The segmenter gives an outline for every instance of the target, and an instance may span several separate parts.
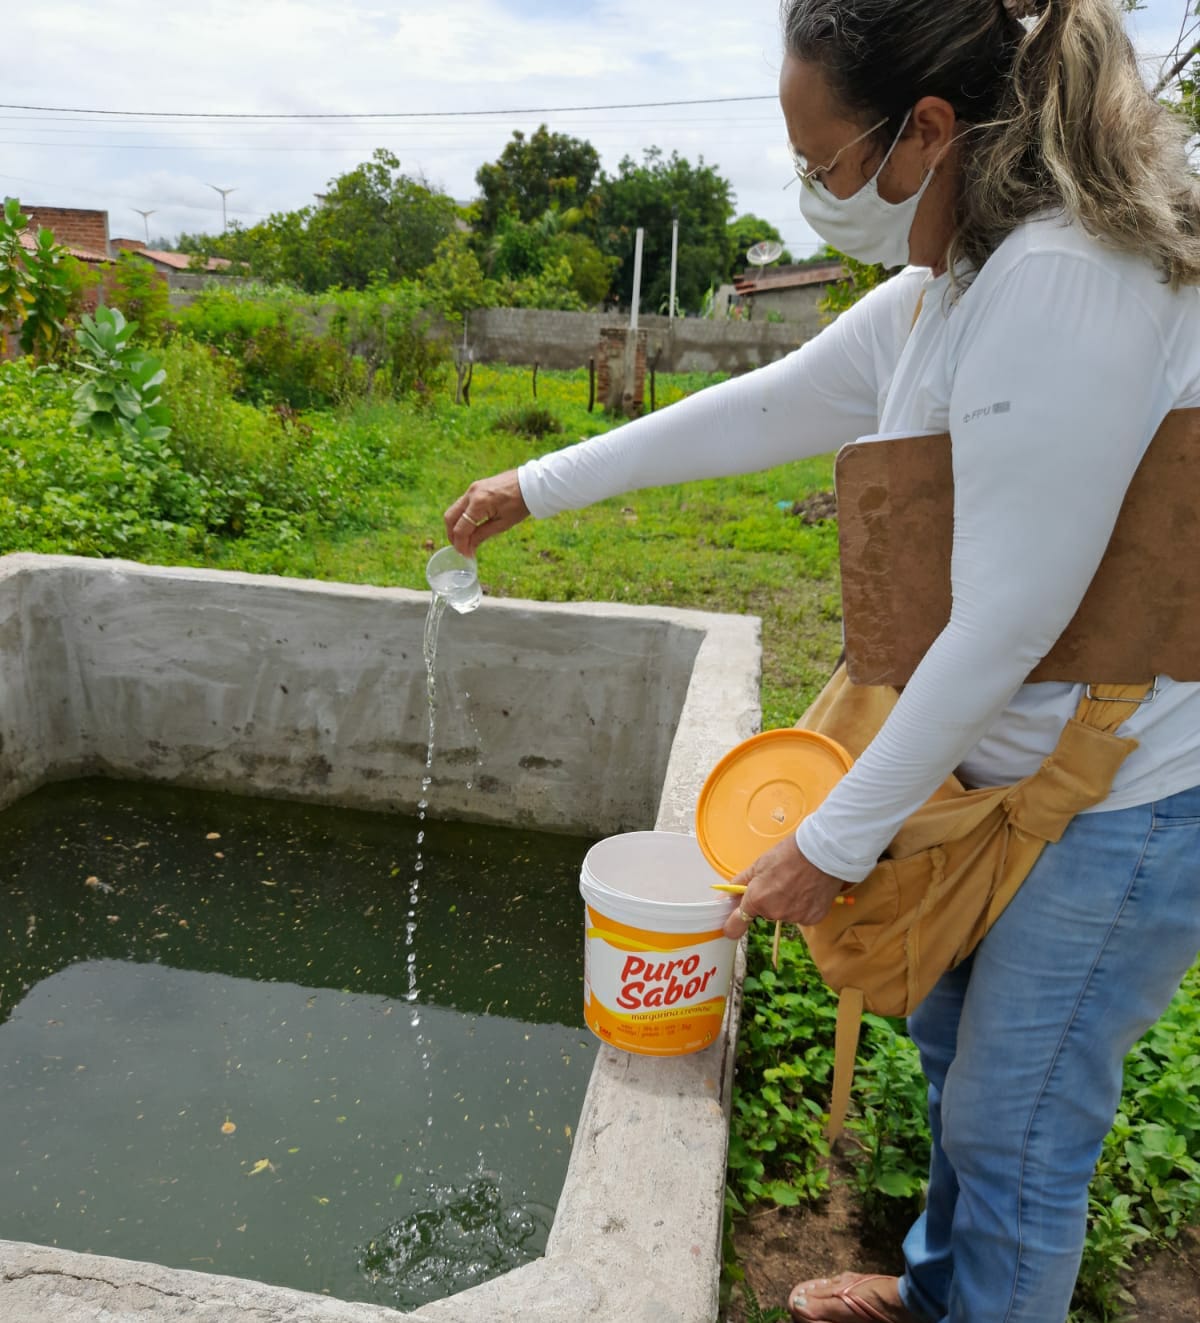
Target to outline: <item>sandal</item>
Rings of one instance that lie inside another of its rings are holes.
[[[899,1278],[878,1274],[844,1273],[834,1279],[816,1279],[800,1283],[789,1293],[788,1308],[795,1323],[859,1323],[863,1319],[875,1323],[921,1323],[901,1302],[897,1285]],[[882,1289],[872,1288],[872,1283],[878,1283]]]

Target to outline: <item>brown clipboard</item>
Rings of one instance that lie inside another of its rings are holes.
[[[1106,553],[1076,615],[1028,680],[1139,684],[1157,675],[1200,682],[1200,412],[1199,408],[1170,412],[1152,440],[1128,490]],[[904,685],[950,618],[954,497],[950,435],[944,434],[853,442],[838,452],[836,467],[844,628],[849,677],[855,683]]]

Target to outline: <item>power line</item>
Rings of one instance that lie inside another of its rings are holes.
[[[550,107],[524,107],[515,109],[393,112],[321,112],[299,113],[249,112],[178,112],[138,111],[0,103],[0,109],[60,114],[73,114],[151,119],[178,119],[303,120],[460,118],[550,114],[662,108],[680,106],[714,105],[777,100],[775,95],[761,95]]]

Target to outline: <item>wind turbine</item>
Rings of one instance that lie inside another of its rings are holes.
[[[236,187],[224,188],[209,184],[208,186],[221,194],[222,200],[223,232],[227,231],[227,224],[226,201],[227,197],[231,192],[236,191]]]
[[[156,209],[145,210],[137,208],[132,208],[136,213],[142,215],[145,228],[146,246],[149,247],[148,217],[153,214],[156,214]]]

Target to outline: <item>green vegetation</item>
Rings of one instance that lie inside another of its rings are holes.
[[[530,371],[477,366],[469,409],[450,402],[447,346],[426,337],[420,302],[408,281],[338,293],[330,315],[309,298],[274,289],[205,295],[174,325],[153,316],[152,294],[131,278],[125,296],[151,310],[149,335],[114,309],[85,319],[76,341],[60,332],[40,364],[32,357],[0,365],[0,551],[69,552],[423,589],[428,553],[444,540],[440,513],[470,482],[576,438],[605,432],[614,420],[586,411],[586,373],[540,373],[535,402]],[[827,457],[756,474],[635,493],[555,520],[527,522],[481,549],[480,576],[491,595],[667,604],[758,615],[762,620],[764,726],[793,724],[823,683],[841,644],[835,527],[828,521],[809,526],[790,514],[792,503],[832,485]],[[1200,1215],[1200,964],[1166,1015],[1129,1056],[1123,1105],[1093,1183],[1090,1231],[1077,1300],[1079,1322],[1115,1318],[1121,1306],[1121,1274],[1147,1244],[1168,1243]],[[799,940],[784,935],[779,970],[771,968],[769,931],[752,932],[729,1160],[728,1209],[732,1217],[763,1201],[787,1206],[819,1198],[829,1182],[822,1128],[832,1066],[834,1007]],[[912,1045],[897,1022],[867,1017],[850,1132],[863,1208],[890,1223],[919,1201],[928,1154],[923,1085]],[[661,377],[658,386],[663,406],[709,384],[709,377]],[[0,265],[0,290],[19,324],[35,307]]]
[[[398,157],[378,148],[368,161],[329,181],[318,205],[280,213],[246,229],[235,222],[221,235],[181,235],[176,246],[197,259],[218,256],[234,261],[234,272],[311,294],[420,282],[425,307],[456,319],[473,308],[514,307],[578,310],[631,301],[635,231],[645,229],[642,306],[649,310],[667,307],[673,220],[679,219],[677,310],[701,311],[706,291],[745,266],[745,250],[755,241],[780,238],[774,226],[750,213],[737,218],[732,186],[711,166],[649,147],[638,161],[626,156],[612,175],[601,170],[599,154],[590,143],[542,126],[529,136],[516,130],[496,160],[478,168],[479,199],[462,207],[422,178],[404,174]]]

